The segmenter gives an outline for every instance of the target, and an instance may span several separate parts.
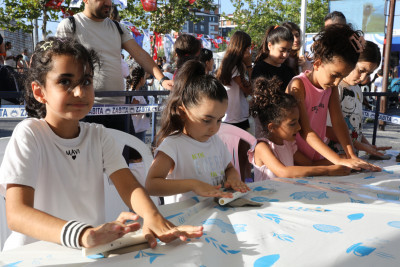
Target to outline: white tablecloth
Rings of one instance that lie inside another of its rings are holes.
[[[204,225],[204,236],[187,243],[176,241],[169,244],[160,243],[156,249],[145,249],[110,258],[93,260],[82,257],[78,251],[43,242],[38,242],[15,251],[0,253],[0,264],[15,264],[13,266],[28,266],[65,263],[98,266],[235,266],[400,266],[400,189],[400,165],[392,165],[377,173],[359,173],[344,177],[328,177],[272,180],[251,184],[252,192],[245,197],[251,200],[263,203],[262,207],[225,208],[218,205],[211,199],[194,199],[184,202],[161,207],[163,215],[176,224]],[[51,246],[69,252],[64,254],[51,249]],[[27,250],[36,253],[26,254]]]

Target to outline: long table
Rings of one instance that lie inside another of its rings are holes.
[[[177,240],[169,244],[159,243],[156,249],[150,249],[143,246],[127,253],[99,259],[83,257],[80,251],[41,241],[10,251],[0,253],[0,265],[17,266],[37,266],[62,264],[76,266],[248,266],[400,266],[400,166],[393,160],[380,163],[386,166],[382,172],[362,172],[343,177],[310,177],[298,179],[279,179],[250,184],[252,191],[245,198],[255,202],[262,203],[262,207],[243,207],[231,208],[218,205],[213,199],[194,198],[184,202],[159,207],[163,215],[177,225],[183,224],[204,225],[204,234],[201,238],[193,239],[186,243]]]

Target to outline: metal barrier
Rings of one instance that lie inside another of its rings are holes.
[[[163,106],[159,102],[159,96],[169,95],[170,91],[164,91],[95,91],[95,97],[118,97],[125,96],[125,105],[102,105],[98,104],[94,105],[88,116],[115,115],[126,115],[140,113],[152,113],[152,118],[151,141],[153,144],[155,136],[157,120],[156,113],[162,111]],[[24,118],[28,116],[25,113],[25,107],[22,105],[1,105],[0,101],[0,119],[5,118]],[[152,96],[154,99],[154,103],[149,104],[135,105],[131,104],[131,96]],[[18,99],[23,99],[23,92],[14,92],[0,91],[0,100],[13,98]],[[126,119],[126,125],[129,125],[129,121]]]

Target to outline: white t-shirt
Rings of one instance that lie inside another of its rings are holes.
[[[4,64],[5,66],[9,66],[15,68],[16,66],[16,62],[13,58],[9,58],[11,59],[4,60]],[[4,58],[8,58],[7,57],[12,55],[11,51],[10,50],[6,50],[6,57]]]
[[[0,170],[0,194],[5,196],[7,184],[17,184],[29,186],[35,190],[34,203],[34,208],[45,212],[56,217],[66,220],[75,220],[96,226],[105,222],[104,195],[104,172],[109,175],[120,169],[128,167],[112,136],[107,133],[103,125],[80,122],[80,132],[78,137],[71,139],[63,139],[56,135],[44,120],[29,118],[19,123],[16,127],[8,144]],[[4,249],[10,249],[36,241],[22,234],[13,232],[6,242]]]
[[[175,165],[172,173],[168,174],[167,179],[196,179],[212,185],[219,185],[225,180],[225,170],[231,161],[232,156],[222,141],[217,135],[213,135],[210,139],[205,142],[200,142],[184,134],[179,135],[173,135],[166,138],[155,151],[155,157],[158,151],[162,151],[174,161]],[[185,200],[196,195],[192,192],[188,192],[186,193],[165,197],[164,198],[165,204],[173,203]]]
[[[134,38],[122,24],[121,27],[123,34],[121,35],[113,21],[107,18],[100,22],[92,20],[86,16],[82,12],[74,15],[76,27],[75,35],[73,35],[72,23],[67,19],[62,20],[59,24],[57,30],[57,37],[74,37],[83,45],[87,48],[93,49],[97,52],[101,62],[101,67],[95,69],[94,84],[95,91],[123,91],[125,90],[121,66],[121,54],[122,44]],[[108,104],[125,104],[125,97],[96,97],[95,103]]]
[[[383,77],[377,77],[374,82],[374,92],[382,92],[383,81]]]
[[[150,128],[150,117],[146,116],[148,114],[142,113],[144,114],[135,114],[131,115],[132,120],[135,132],[138,133],[145,131]],[[147,104],[146,99],[145,100],[144,96],[134,96],[133,98],[139,101],[139,104]]]
[[[227,91],[228,97],[228,107],[224,117],[221,121],[228,123],[237,123],[242,122],[248,119],[249,115],[249,105],[247,100],[243,92],[240,88],[238,84],[232,79],[230,85],[224,86]],[[232,78],[236,77],[240,75],[236,67],[235,66],[232,76]]]

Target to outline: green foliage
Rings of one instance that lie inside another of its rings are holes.
[[[231,0],[231,1],[235,9],[232,19],[223,14],[225,18],[232,21],[239,26],[235,29],[245,31],[252,37],[252,41],[257,44],[261,43],[266,29],[270,26],[279,24],[285,21],[291,21],[299,25],[300,24],[301,8],[301,0]],[[307,13],[306,32],[315,32],[319,30],[323,24],[323,20],[328,11],[328,0],[308,0]]]
[[[0,0],[0,27],[6,29],[10,31],[22,30],[29,33],[33,32],[33,25],[32,23],[34,19],[42,19],[42,34],[44,37],[47,35],[46,26],[48,20],[57,21],[61,19],[63,15],[60,10],[55,10],[51,8],[44,6],[49,0]],[[68,7],[71,0],[66,0],[61,6]],[[83,7],[80,9],[71,9],[76,13],[83,9]]]
[[[120,12],[121,19],[131,22],[134,25],[139,28],[146,29],[163,34],[168,33],[172,30],[176,31],[180,31],[187,20],[193,21],[195,23],[201,21],[201,18],[195,18],[195,11],[204,8],[204,10],[214,10],[217,6],[213,4],[213,0],[197,0],[194,4],[190,4],[188,0],[168,0],[158,1],[157,11],[149,12],[144,11],[140,0],[133,0],[128,2],[128,7]]]

